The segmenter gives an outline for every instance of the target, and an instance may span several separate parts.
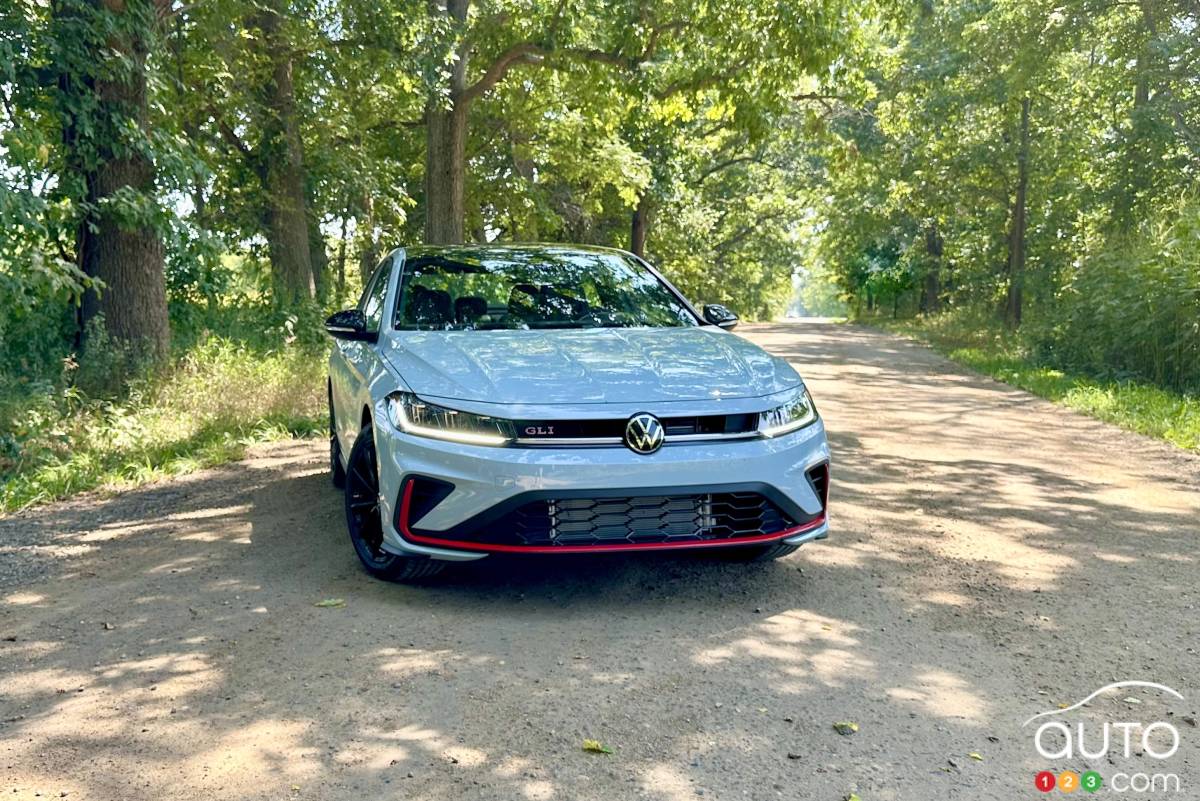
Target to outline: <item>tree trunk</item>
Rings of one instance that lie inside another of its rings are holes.
[[[1141,21],[1144,35],[1148,38],[1146,44],[1140,49],[1136,59],[1135,68],[1134,107],[1138,109],[1148,104],[1150,99],[1150,74],[1153,69],[1155,43],[1153,41],[1157,34],[1157,28],[1152,5],[1150,0],[1140,0]]]
[[[1008,264],[1009,282],[1005,316],[1007,324],[1014,328],[1020,325],[1022,317],[1022,304],[1026,253],[1028,166],[1030,144],[1029,121],[1031,100],[1027,97],[1022,100],[1019,146],[1018,153],[1018,175],[1016,192],[1012,211],[1009,241],[1009,260]]]
[[[426,207],[425,238],[428,244],[461,244],[464,240],[465,218],[465,153],[469,102],[463,97],[466,87],[468,48],[459,44],[457,57],[453,64],[450,77],[449,108],[437,97],[431,98],[426,109],[426,145],[425,203]],[[470,0],[447,0],[444,12],[457,29],[465,24]]]
[[[944,242],[935,222],[926,229],[925,236],[925,245],[928,262],[925,273],[922,293],[920,301],[920,312],[927,314],[939,311],[941,303],[941,261],[944,250]]]
[[[449,111],[431,107],[426,115],[427,143],[426,176],[425,181],[426,211],[425,239],[428,244],[461,244],[464,240],[465,207],[464,202],[466,113],[460,102]]]
[[[357,220],[356,227],[363,237],[362,244],[359,254],[359,267],[361,288],[365,290],[379,259],[379,245],[375,231],[375,222],[373,214],[373,199],[369,193],[365,193],[362,197],[362,205],[363,213]]]
[[[1134,70],[1133,102],[1129,122],[1129,130],[1124,136],[1125,143],[1123,157],[1119,164],[1120,191],[1116,193],[1113,206],[1114,232],[1129,232],[1145,214],[1139,214],[1141,199],[1151,186],[1153,172],[1147,168],[1154,162],[1161,151],[1154,144],[1158,138],[1156,128],[1158,124],[1151,109],[1152,78],[1156,71],[1156,46],[1157,28],[1151,0],[1140,0],[1142,34],[1145,38],[1136,55]]]
[[[323,302],[329,298],[329,261],[324,234],[321,229],[320,221],[310,210],[308,225],[310,260],[316,297]]]
[[[260,6],[253,23],[262,33],[261,41],[271,65],[271,80],[263,87],[264,103],[268,113],[263,125],[263,142],[258,152],[264,189],[267,196],[266,222],[276,301],[285,305],[312,300],[315,292],[305,186],[306,176],[295,102],[291,45],[283,28],[284,20],[280,0],[273,0]]]
[[[345,287],[345,270],[347,254],[347,230],[350,211],[348,205],[343,214],[340,227],[340,234],[336,262],[337,266],[336,281],[336,287],[337,297],[339,301],[344,297]]]
[[[639,198],[638,203],[633,212],[631,218],[630,252],[640,257],[645,257],[645,247],[648,219],[648,204],[645,194]]]
[[[147,81],[145,65],[157,21],[158,4],[140,0],[101,0],[99,4],[109,15],[122,18],[106,42],[106,52],[95,52],[95,77],[85,76],[80,87],[64,76],[69,89],[84,95],[94,88],[95,110],[79,113],[80,106],[71,104],[64,136],[69,162],[85,181],[89,210],[77,238],[79,263],[86,274],[104,284],[100,291],[90,287],[83,296],[80,309],[81,343],[86,355],[89,324],[101,316],[107,335],[141,358],[162,359],[169,349],[169,327],[164,274],[164,246],[155,228],[139,221],[127,219],[104,203],[118,194],[131,191],[142,197],[154,192],[155,174],[153,162],[136,143],[120,143],[124,126],[132,123],[142,135],[147,129]]]
[[[514,217],[511,221],[512,235],[513,240],[523,240],[529,242],[537,242],[541,241],[538,210],[534,208],[525,220],[518,221]],[[518,148],[526,142],[514,142],[510,131],[510,146],[512,154],[511,159],[514,171],[522,178],[526,185],[528,192],[532,193],[535,189],[535,165],[530,159],[521,157],[518,153]]]

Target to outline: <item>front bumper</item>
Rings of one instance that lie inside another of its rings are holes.
[[[464,445],[408,435],[392,428],[380,414],[375,433],[380,465],[380,499],[384,522],[384,548],[389,551],[455,560],[475,559],[499,551],[571,553],[585,551],[671,549],[777,542],[799,544],[829,535],[824,503],[806,473],[830,458],[822,422],[779,438],[667,445],[651,456],[641,456],[624,447],[506,448]],[[796,522],[791,526],[764,534],[724,539],[572,546],[558,544],[543,548],[461,543],[453,533],[472,520],[486,520],[489,512],[528,498],[558,495],[578,497],[593,493],[598,496],[720,492],[740,489],[758,489]],[[447,494],[409,526],[411,510],[405,508],[405,492],[414,476],[452,484]]]

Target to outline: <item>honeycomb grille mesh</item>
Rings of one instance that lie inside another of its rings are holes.
[[[526,504],[488,525],[487,541],[529,546],[629,544],[719,540],[777,533],[796,525],[774,503],[758,493],[721,493],[711,494],[584,499],[579,498],[540,500]]]

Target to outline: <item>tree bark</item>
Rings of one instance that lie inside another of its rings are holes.
[[[273,0],[260,6],[253,23],[262,33],[262,45],[271,65],[271,78],[263,88],[263,99],[267,114],[264,121],[262,142],[258,152],[263,187],[267,196],[266,225],[276,300],[285,305],[312,300],[315,290],[305,186],[306,176],[295,101],[292,51],[283,24],[283,13],[279,0]]]
[[[1150,75],[1154,66],[1154,39],[1158,33],[1151,0],[1140,0],[1139,4],[1143,32],[1147,39],[1146,44],[1140,48],[1136,60],[1135,67],[1134,108],[1138,109],[1149,104],[1151,87],[1150,82]]]
[[[1021,324],[1026,254],[1028,168],[1030,143],[1029,123],[1031,100],[1027,97],[1022,100],[1018,155],[1018,174],[1016,190],[1011,217],[1011,228],[1009,237],[1008,286],[1005,317],[1008,325],[1014,328]]]
[[[137,356],[157,360],[166,356],[169,348],[169,327],[164,274],[164,247],[157,231],[151,225],[121,217],[120,212],[107,206],[107,201],[130,190],[144,197],[152,194],[156,185],[154,165],[139,143],[122,141],[124,125],[132,121],[141,136],[147,129],[147,88],[146,63],[162,0],[99,0],[96,6],[120,22],[106,40],[105,51],[93,54],[95,64],[109,63],[78,82],[63,76],[69,90],[82,94],[94,89],[95,111],[78,112],[79,105],[71,104],[64,132],[69,164],[82,176],[87,189],[88,212],[77,235],[79,265],[88,276],[104,283],[100,291],[90,287],[82,297],[80,313],[80,342],[86,356],[91,323],[101,317],[107,335]]]
[[[631,215],[631,225],[630,252],[640,257],[645,257],[645,248],[648,220],[648,201],[644,195],[639,198],[638,203]]]
[[[347,253],[347,230],[350,211],[347,203],[347,207],[343,212],[340,227],[340,232],[336,262],[337,266],[336,281],[336,292],[339,300],[344,296],[345,286],[345,269]]]
[[[375,221],[373,213],[373,200],[369,192],[362,195],[362,205],[363,213],[357,220],[356,226],[363,235],[363,242],[359,254],[359,267],[361,288],[365,290],[379,259],[379,244],[376,238],[375,229]]]
[[[310,206],[308,224],[310,259],[312,270],[314,287],[317,298],[323,302],[329,298],[329,260],[324,233],[321,229],[320,221],[312,211]]]
[[[1156,158],[1155,129],[1158,123],[1151,109],[1152,81],[1157,69],[1156,46],[1157,29],[1152,0],[1139,0],[1142,34],[1146,39],[1137,50],[1134,69],[1133,102],[1129,120],[1129,129],[1125,136],[1123,159],[1119,165],[1120,186],[1113,205],[1114,231],[1130,232],[1143,215],[1138,214],[1140,199],[1153,182],[1153,172],[1149,167]]]
[[[469,100],[465,95],[468,48],[460,44],[451,70],[449,93],[449,108],[444,107],[440,98],[431,98],[426,109],[426,145],[425,203],[426,207],[425,238],[428,244],[461,244],[464,240],[465,216],[465,155]],[[444,11],[458,30],[465,24],[470,0],[447,0]]]
[[[926,229],[925,236],[925,247],[929,262],[926,268],[920,305],[920,311],[927,314],[939,311],[941,304],[941,263],[944,250],[944,242],[935,222]]]

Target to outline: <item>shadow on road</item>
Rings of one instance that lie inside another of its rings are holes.
[[[0,521],[0,542],[22,544],[19,557],[50,576],[9,586],[0,598],[3,783],[18,798],[57,795],[86,799],[411,797],[432,799],[715,798],[915,798],[1010,799],[1027,790],[1037,765],[1019,722],[1049,704],[1081,697],[1113,677],[1151,679],[1182,688],[1195,684],[1197,499],[1194,463],[1160,447],[1056,410],[986,379],[962,373],[921,347],[857,327],[826,325],[753,326],[748,335],[801,367],[829,426],[834,453],[833,538],[772,565],[737,565],[695,555],[497,559],[461,566],[439,583],[414,587],[378,583],[361,572],[347,541],[337,493],[328,485],[319,442],[268,447],[246,462],[102,501],[79,501]],[[582,752],[583,738],[596,738],[617,751],[611,758]],[[1198,782],[1196,745],[1188,743],[1187,782]],[[831,723],[858,721],[859,734],[839,737]],[[328,597],[346,601],[340,609],[313,606]]]

